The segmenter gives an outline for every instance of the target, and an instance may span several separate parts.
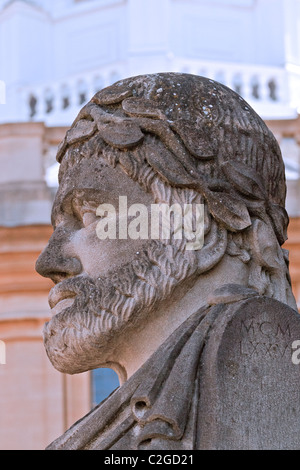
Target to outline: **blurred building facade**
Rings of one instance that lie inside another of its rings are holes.
[[[300,207],[299,202],[300,180],[300,120],[298,116],[300,103],[300,0],[186,0],[0,0],[0,80],[6,84],[6,103],[0,105],[0,339],[6,343],[6,365],[0,365],[0,449],[42,449],[103,397],[99,390],[101,375],[87,373],[74,376],[66,376],[55,371],[46,357],[42,341],[42,328],[49,315],[47,299],[51,282],[41,278],[34,271],[35,261],[51,235],[50,212],[56,185],[55,153],[59,143],[81,107],[100,89],[122,78],[139,74],[169,71],[193,73],[220,81],[240,93],[267,123],[279,141],[285,161],[288,186],[287,208],[291,218],[287,247],[291,253],[291,271],[295,296],[300,304]]]

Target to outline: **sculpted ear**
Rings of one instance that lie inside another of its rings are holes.
[[[198,257],[198,266],[197,273],[198,275],[208,271],[220,262],[224,255],[226,251],[227,245],[227,230],[223,227],[217,224],[217,223],[212,217],[211,224],[211,228],[208,234],[205,236],[204,245],[200,250],[196,252]]]
[[[264,222],[260,220],[255,220],[252,226],[252,248],[254,257],[257,263],[262,267],[268,268],[270,272],[276,272],[282,265],[283,260],[283,256],[276,237],[274,232],[272,228]]]
[[[288,303],[293,308],[297,309],[295,300],[290,298],[291,291],[288,279],[288,271],[283,251],[280,246],[273,229],[270,225],[260,220],[255,220],[252,225],[250,230],[250,234],[252,258],[250,263],[249,286],[255,289],[262,295],[266,295],[274,298],[284,303]]]

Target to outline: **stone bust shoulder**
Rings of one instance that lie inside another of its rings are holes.
[[[299,448],[299,385],[300,373],[291,360],[291,345],[299,336],[300,331],[298,314],[291,308],[275,300],[259,295],[253,290],[236,285],[228,285],[216,290],[209,300],[211,304],[203,307],[182,324],[128,381],[48,447],[49,450],[167,450],[294,449]]]

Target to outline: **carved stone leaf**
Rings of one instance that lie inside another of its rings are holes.
[[[247,196],[257,199],[265,199],[265,192],[261,181],[258,174],[252,170],[249,166],[244,164],[245,163],[235,161],[235,162],[226,161],[222,165],[222,169],[228,179],[238,191]]]
[[[160,121],[152,119],[146,118],[136,118],[138,123],[143,131],[156,135],[164,144],[177,160],[181,162],[185,169],[193,174],[196,174],[197,168],[191,158],[189,153],[185,147],[179,140],[177,135],[172,131],[166,121]]]
[[[67,132],[66,139],[67,143],[70,145],[74,143],[85,139],[86,138],[91,137],[95,132],[97,128],[96,123],[92,121],[88,120],[80,120]]]
[[[92,136],[97,130],[97,126],[95,122],[90,120],[85,119],[81,119],[76,122],[76,120],[74,124],[69,131],[67,131],[65,139],[61,142],[58,148],[56,160],[60,163],[69,145],[71,145],[74,143],[82,141]]]
[[[182,164],[177,160],[173,153],[169,151],[165,148],[152,145],[150,143],[144,144],[145,148],[146,156],[148,162],[159,175],[166,181],[172,185],[181,186],[183,187],[188,184],[194,181],[189,175],[186,171]]]
[[[68,145],[66,141],[66,139],[65,139],[59,144],[56,158],[57,162],[61,163],[63,156],[66,150]]]
[[[279,242],[281,246],[287,239],[287,231],[286,226],[287,228],[289,218],[285,208],[282,207],[276,204],[270,204],[268,208],[268,213],[271,218],[273,226]]]
[[[215,219],[221,223],[223,223],[226,228],[232,231],[240,231],[246,228],[251,225],[251,221],[248,210],[246,206],[241,200],[234,197],[228,194],[219,192],[210,192],[205,194],[208,202],[208,207]]]
[[[132,97],[124,100],[122,103],[123,110],[130,116],[136,116],[153,118],[160,119],[166,119],[164,113],[158,108],[156,103],[150,100],[145,99],[141,98]]]
[[[93,97],[91,101],[99,105],[108,105],[117,104],[119,103],[126,98],[132,96],[132,91],[126,87],[119,86],[113,85],[114,86],[108,87],[100,91]]]
[[[130,122],[124,122],[116,125],[112,123],[106,124],[102,124],[99,128],[99,133],[103,139],[107,144],[120,149],[125,149],[133,147],[139,144],[143,140],[144,136],[138,125]]]
[[[192,122],[181,119],[171,124],[172,129],[178,134],[184,143],[186,147],[193,156],[200,159],[210,159],[214,157],[216,153],[208,137],[206,136],[205,131],[202,132],[194,126],[190,124]]]

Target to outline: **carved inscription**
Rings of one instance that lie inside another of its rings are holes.
[[[291,332],[290,325],[285,323],[281,323],[277,320],[273,322],[269,320],[263,321],[265,320],[258,321],[254,318],[246,319],[241,320],[240,327],[241,338],[240,345],[240,351],[241,355],[252,357],[257,356],[269,358],[280,358],[284,357],[286,353],[290,353],[291,347]]]

